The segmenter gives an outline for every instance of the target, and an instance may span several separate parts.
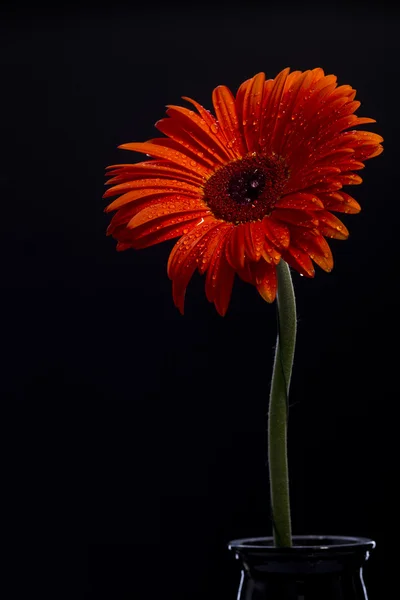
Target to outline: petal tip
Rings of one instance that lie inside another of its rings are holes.
[[[225,317],[225,316],[227,312],[228,307],[222,307],[214,303],[216,309],[218,313],[221,317]]]

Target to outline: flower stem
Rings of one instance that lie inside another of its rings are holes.
[[[292,547],[287,448],[288,398],[295,346],[296,336],[296,308],[294,292],[289,266],[282,259],[277,267],[278,284],[277,303],[278,331],[269,402],[268,435],[268,450],[271,503],[275,545],[281,547]]]

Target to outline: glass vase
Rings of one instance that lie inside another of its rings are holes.
[[[375,545],[374,540],[358,537],[326,536],[294,536],[292,548],[278,548],[274,546],[272,538],[249,538],[230,541],[228,548],[235,554],[241,566],[241,576],[237,600],[367,600],[367,593],[363,578],[363,567]]]

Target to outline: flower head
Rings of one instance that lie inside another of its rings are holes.
[[[141,143],[124,143],[120,148],[146,154],[152,159],[135,164],[119,164],[108,167],[109,184],[113,185],[103,197],[118,196],[105,210],[116,211],[107,231],[118,240],[117,249],[144,248],[166,240],[179,237],[169,257],[168,274],[172,281],[174,302],[183,314],[186,288],[195,270],[206,275],[206,296],[223,316],[229,304],[235,273],[243,280],[254,285],[265,300],[271,302],[275,299],[277,288],[276,265],[282,259],[304,276],[314,277],[313,262],[327,272],[333,268],[332,252],[325,238],[347,239],[348,229],[332,212],[357,213],[361,209],[356,200],[343,190],[343,186],[359,184],[363,180],[353,172],[363,169],[363,161],[382,153],[382,137],[374,133],[354,130],[355,126],[376,121],[354,115],[361,104],[354,100],[356,92],[348,85],[337,86],[336,77],[318,68],[304,72],[284,70],[273,79],[266,80],[263,72],[242,83],[235,97],[227,87],[219,86],[213,92],[214,116],[195,101],[184,97],[196,110],[170,105],[167,110],[168,117],[157,122],[155,127],[166,136]]]

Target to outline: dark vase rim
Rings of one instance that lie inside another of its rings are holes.
[[[293,547],[286,548],[274,547],[273,536],[244,538],[231,540],[228,544],[228,549],[235,551],[254,551],[262,553],[285,554],[289,553],[320,552],[329,554],[336,551],[340,552],[344,550],[353,551],[358,551],[371,550],[375,548],[376,542],[370,538],[355,536],[323,535],[297,535],[293,536]]]

